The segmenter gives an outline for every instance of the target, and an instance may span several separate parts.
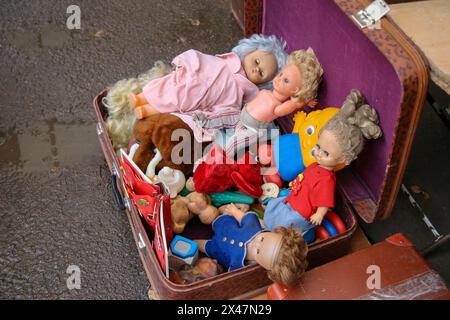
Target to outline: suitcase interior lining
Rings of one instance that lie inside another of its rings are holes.
[[[384,135],[379,139],[368,142],[365,149],[350,167],[339,173],[338,183],[350,201],[369,205],[362,214],[365,221],[373,221],[375,217],[384,185],[386,170],[396,164],[389,164],[393,148],[400,115],[400,109],[403,96],[403,88],[395,68],[376,46],[353,22],[334,1],[302,1],[281,0],[277,1],[263,1],[263,33],[276,35],[286,40],[290,51],[302,48],[312,47],[319,59],[325,71],[324,78],[319,90],[319,99],[320,107],[331,106],[341,106],[351,89],[358,88],[365,97],[367,102],[377,110]],[[279,120],[280,126],[289,133],[293,125],[291,115]],[[400,48],[392,47],[387,50],[398,50],[400,55],[405,55]]]

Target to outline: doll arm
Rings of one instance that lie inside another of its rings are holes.
[[[297,109],[301,108],[305,106],[305,104],[301,102],[290,100],[288,100],[275,108],[274,113],[276,115],[279,117],[281,117],[287,115],[291,113]]]
[[[236,205],[232,204],[223,207],[224,212],[225,212],[231,215],[240,223],[245,214],[243,211],[236,207]]]
[[[311,223],[315,224],[316,225],[320,225],[328,211],[328,207],[319,207],[316,212],[316,213],[311,216],[310,219]]]

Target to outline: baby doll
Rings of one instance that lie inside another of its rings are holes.
[[[192,128],[198,141],[202,143],[205,133],[207,141],[211,140],[216,129],[227,127],[233,127],[237,124],[242,104],[253,99],[259,91],[257,85],[265,85],[270,82],[281,67],[285,64],[286,54],[284,50],[286,44],[273,36],[254,35],[248,39],[244,39],[229,53],[216,56],[204,54],[195,50],[189,50],[176,57],[172,62],[174,69],[171,73],[161,78],[150,81],[139,95],[131,93],[130,102],[135,108],[136,118],[141,119],[153,114],[164,113],[171,113],[179,117]]]
[[[268,232],[261,227],[257,214],[253,212],[244,213],[233,204],[229,204],[224,210],[227,214],[219,216],[213,223],[214,237],[209,240],[197,240],[200,250],[205,253],[211,258],[217,260],[222,265],[232,271],[245,266],[245,261],[255,261],[268,271],[268,276],[272,281],[289,286],[295,285],[307,266],[306,259],[308,248],[302,236],[293,227],[289,228],[282,227],[276,228],[274,232]]]
[[[236,127],[234,135],[227,142],[225,149],[228,156],[232,159],[236,151],[244,149],[246,144],[251,145],[257,142],[258,137],[265,133],[259,129],[265,129],[269,126],[271,122],[280,117],[287,115],[300,108],[307,106],[314,107],[318,103],[314,100],[317,94],[317,90],[323,74],[323,70],[317,58],[314,53],[313,49],[309,48],[306,50],[300,50],[292,52],[288,58],[287,64],[277,76],[273,79],[273,91],[261,90],[255,98],[244,106],[240,116],[240,121]]]
[[[309,165],[303,173],[292,182],[292,192],[286,197],[272,200],[268,203],[264,216],[264,225],[271,230],[278,226],[288,226],[292,224],[297,228],[303,229],[304,234],[321,223],[329,208],[334,207],[334,191],[336,180],[334,170],[343,164],[348,165],[355,159],[362,150],[366,139],[375,139],[380,137],[382,133],[378,123],[378,117],[376,111],[370,106],[363,103],[363,99],[359,91],[352,90],[340,111],[320,130],[317,144],[312,153],[318,162]]]

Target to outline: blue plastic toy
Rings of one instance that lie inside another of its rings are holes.
[[[322,221],[322,225],[330,235],[332,237],[339,234],[337,230],[329,220],[325,219]]]
[[[173,255],[180,258],[186,262],[187,264],[191,265],[195,264],[198,257],[198,244],[194,241],[178,235],[176,235],[171,243],[170,248]]]

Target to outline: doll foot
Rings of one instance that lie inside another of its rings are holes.
[[[132,94],[130,94],[129,97],[130,104],[135,108],[138,106],[139,100],[137,96],[138,95]]]

